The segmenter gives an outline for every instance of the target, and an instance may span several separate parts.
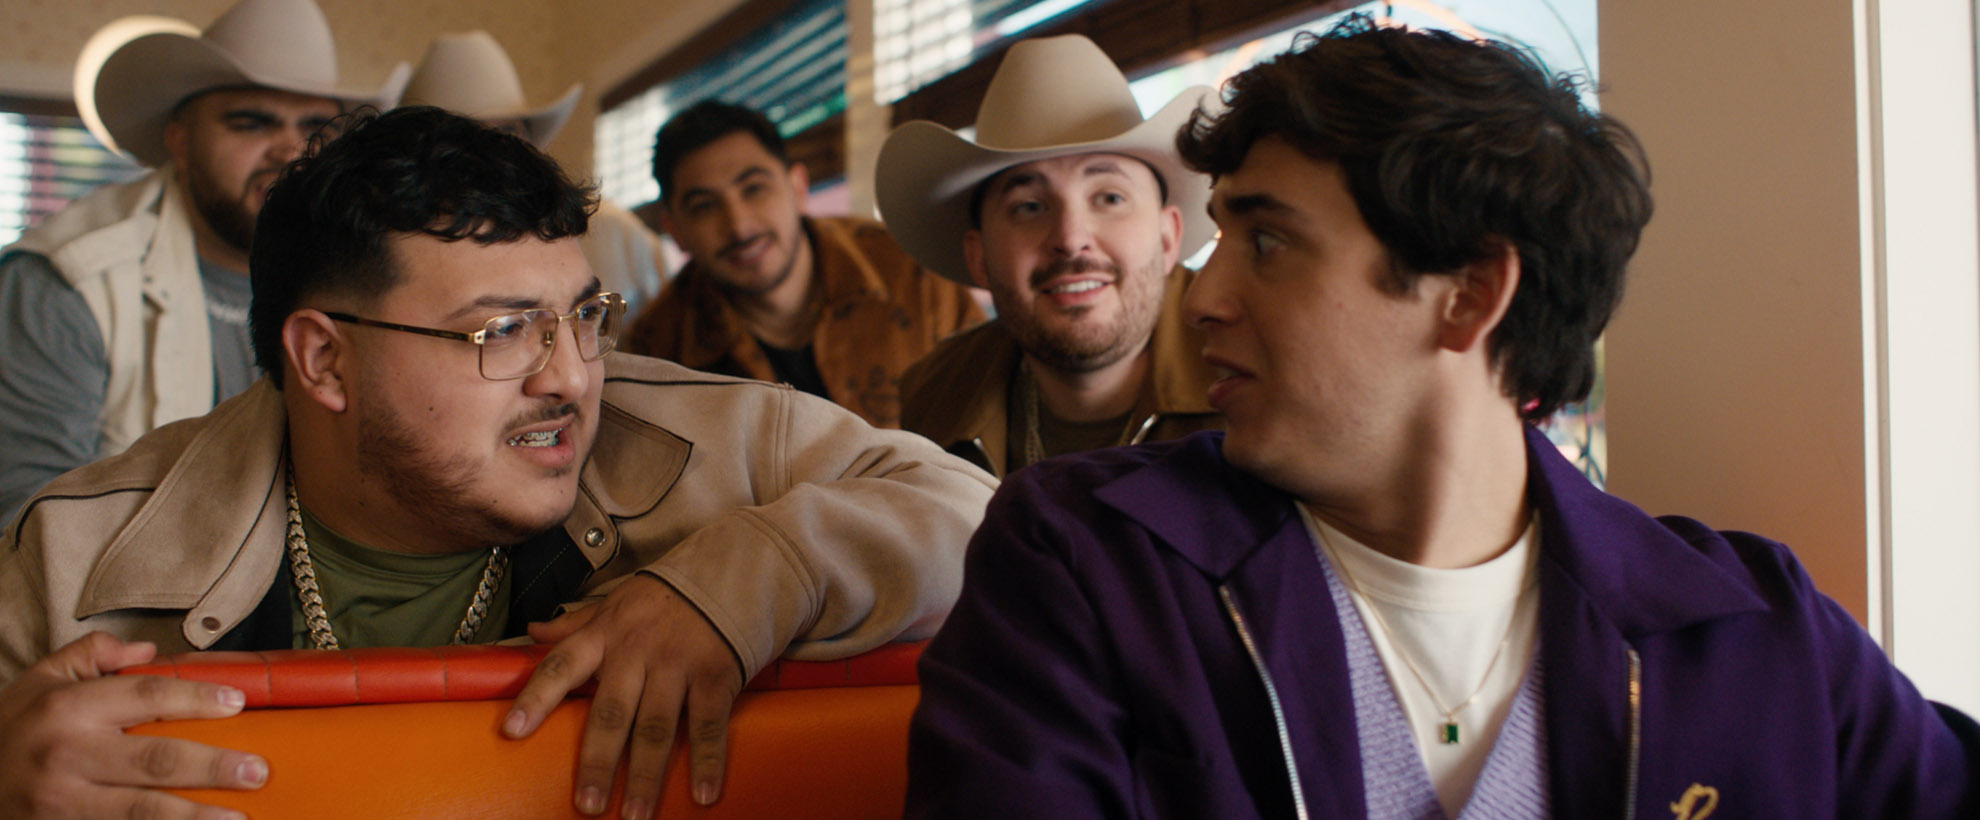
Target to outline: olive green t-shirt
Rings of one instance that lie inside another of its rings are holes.
[[[301,511],[308,552],[332,631],[343,649],[386,646],[438,646],[450,644],[473,598],[489,559],[488,549],[450,555],[408,555],[364,547],[324,525],[305,509]],[[502,636],[508,615],[511,578],[506,572],[489,600],[487,614],[473,641],[490,644]],[[300,599],[291,585],[289,597],[293,648],[312,648],[302,613]]]

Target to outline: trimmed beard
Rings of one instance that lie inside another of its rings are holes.
[[[486,466],[459,454],[449,455],[430,451],[391,408],[376,404],[363,404],[359,412],[357,457],[359,473],[379,480],[398,504],[433,520],[448,520],[471,546],[515,545],[557,526],[569,515],[569,509],[548,521],[530,521],[511,516],[511,511],[477,506],[471,501],[473,484],[486,470]],[[565,404],[529,413],[511,423],[511,429],[574,412],[577,405]]]
[[[810,242],[809,234],[800,221],[794,236],[784,238],[787,242],[775,246],[785,253],[784,265],[766,283],[756,284],[734,282],[714,273],[714,265],[709,265],[710,278],[722,289],[726,291],[754,296],[761,296],[773,292],[787,282],[795,271],[799,255],[798,242]],[[757,237],[750,238],[724,246],[716,255],[718,259],[732,249],[746,244]],[[774,244],[779,235],[774,231],[768,231],[772,236]]]
[[[204,168],[194,163],[189,169],[186,184],[192,205],[220,240],[245,253],[249,251],[258,213],[250,210],[246,202],[245,191],[231,198]],[[249,184],[261,174],[250,175]]]
[[[1152,334],[1167,278],[1160,253],[1151,258],[1148,268],[1133,276],[1125,275],[1121,267],[1084,258],[1065,259],[1039,267],[1030,278],[1030,283],[1040,283],[1062,275],[1093,272],[1112,273],[1122,307],[1114,322],[1095,328],[1047,328],[1037,319],[1031,286],[1016,296],[999,287],[992,289],[993,304],[1020,348],[1043,365],[1058,372],[1085,373],[1105,368],[1143,349]],[[1083,305],[1068,312],[1075,318],[1092,310]]]

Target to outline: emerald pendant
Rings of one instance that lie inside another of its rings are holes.
[[[1441,728],[1441,742],[1448,745],[1454,745],[1460,743],[1459,725],[1453,721],[1446,721]]]

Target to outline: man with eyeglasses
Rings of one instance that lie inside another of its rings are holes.
[[[595,676],[597,687],[577,763],[574,804],[589,815],[604,810],[622,754],[628,756],[624,817],[652,814],[677,721],[686,721],[693,799],[706,805],[720,796],[726,712],[743,682],[776,657],[835,658],[934,630],[959,590],[961,552],[994,481],[914,435],[873,429],[848,411],[782,386],[698,373],[661,360],[612,354],[625,305],[601,288],[578,246],[593,198],[526,142],[434,108],[407,108],[353,124],[343,136],[293,164],[269,194],[252,250],[254,344],[265,379],[204,417],[164,427],[120,455],[63,476],[31,501],[0,545],[0,683],[0,810],[0,816],[41,816],[35,806],[80,814],[191,816],[194,806],[150,787],[255,789],[273,775],[259,757],[180,741],[124,737],[121,727],[154,719],[220,717],[239,710],[242,694],[214,685],[101,676],[164,651],[440,645],[521,637],[556,643],[499,727],[507,737],[527,737],[567,692]]]

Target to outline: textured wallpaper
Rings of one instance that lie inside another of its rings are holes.
[[[13,63],[50,66],[70,66],[85,42],[103,24],[122,16],[134,14],[159,14],[181,18],[203,27],[231,4],[228,0],[176,0],[166,3],[131,0],[9,0],[0,16],[6,23],[0,26],[0,53]]]

